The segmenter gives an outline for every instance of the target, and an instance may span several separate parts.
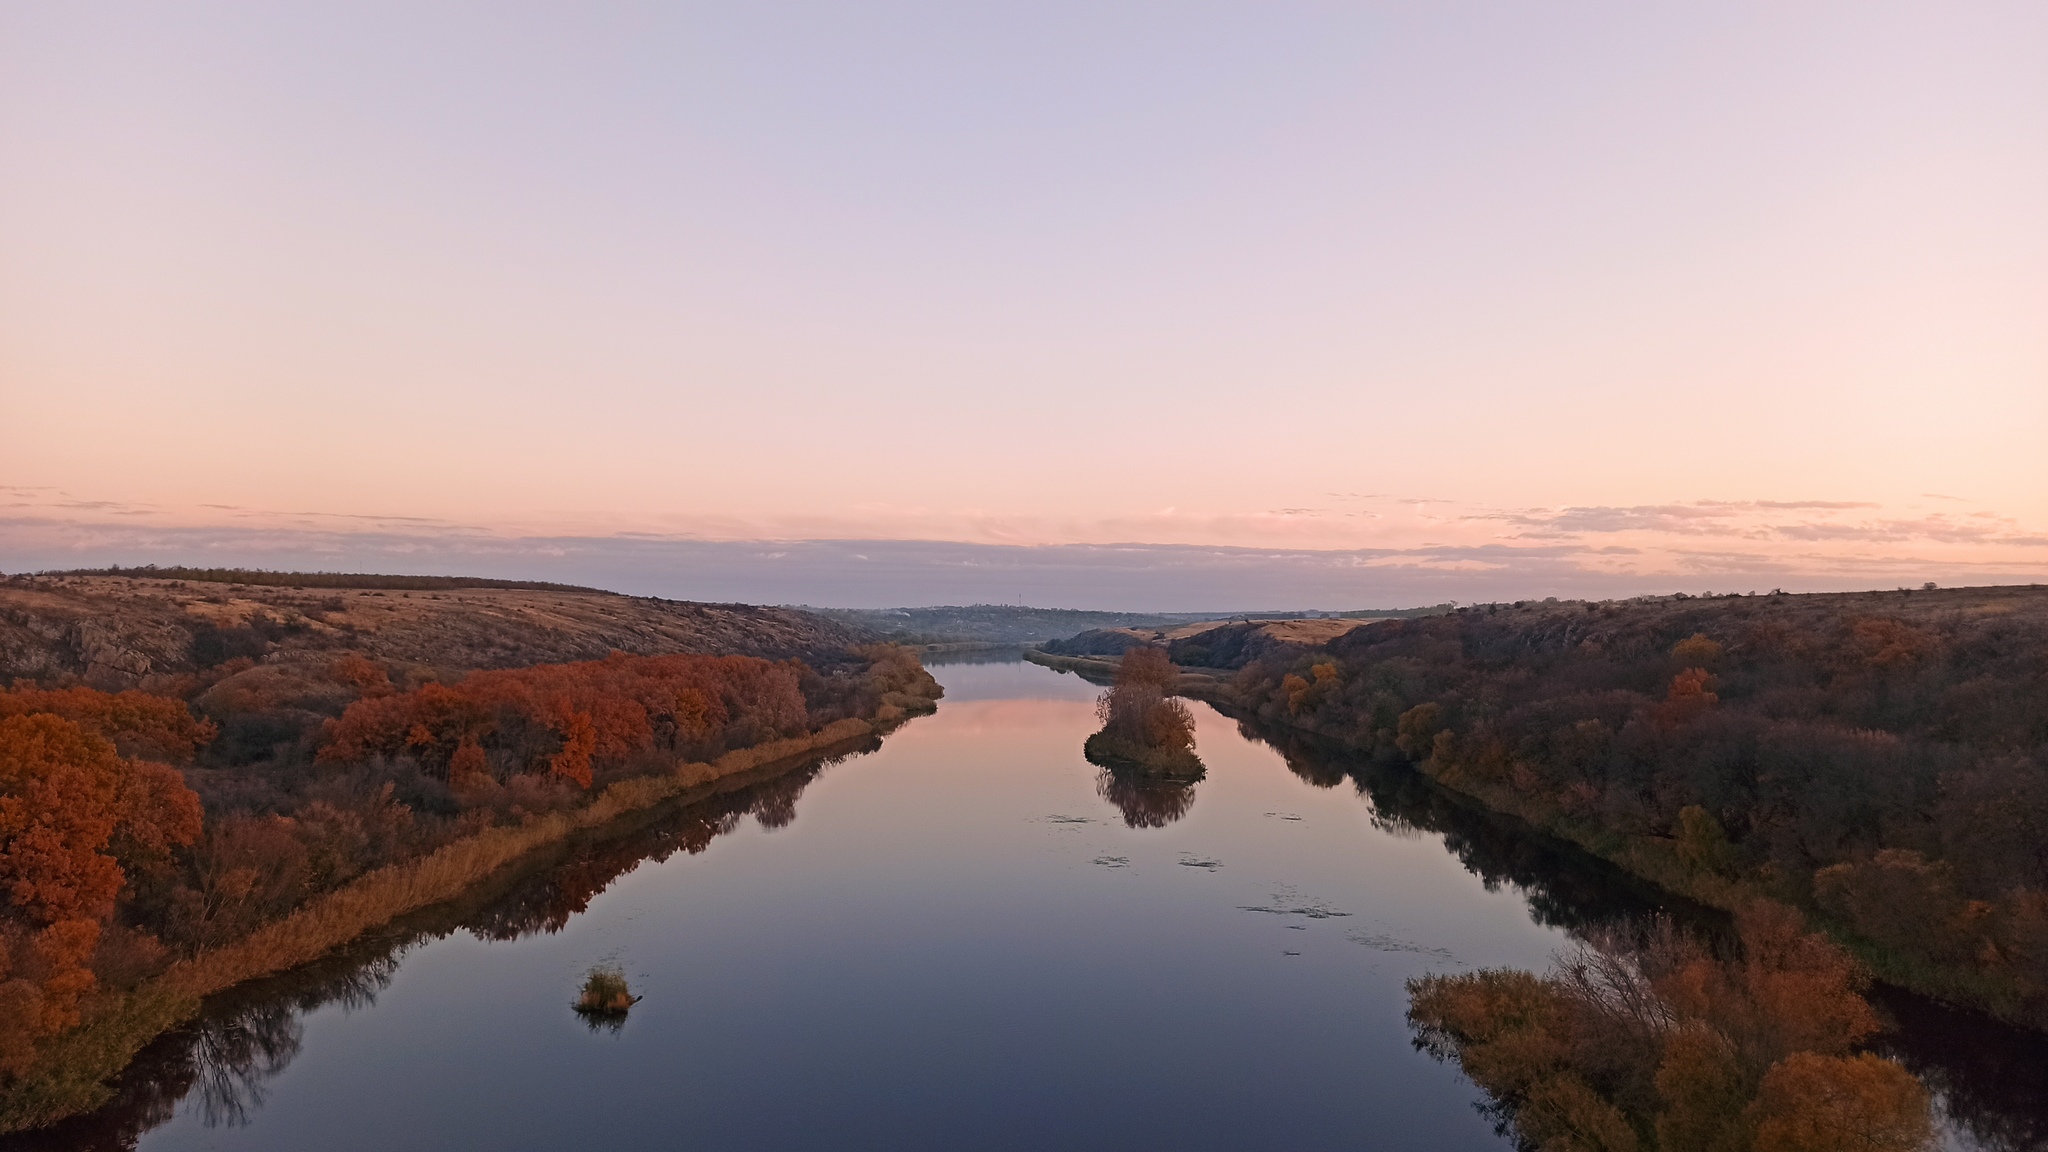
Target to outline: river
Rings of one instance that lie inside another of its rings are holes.
[[[1658,900],[1607,869],[1455,802],[1414,776],[1284,740],[1286,755],[1205,705],[1194,705],[1207,778],[1184,789],[1111,789],[1081,754],[1098,688],[1069,675],[1017,661],[936,665],[948,693],[938,712],[895,731],[877,750],[803,768],[557,852],[458,908],[435,910],[312,968],[219,997],[196,1025],[157,1043],[125,1078],[114,1105],[12,1146],[91,1149],[876,1149],[1506,1149],[1470,1083],[1410,1045],[1403,982],[1420,973],[1500,965],[1540,968],[1584,926],[1655,911]],[[2014,1149],[2041,1146],[2048,1054],[2039,1041],[1904,999],[1893,1007],[1911,1025],[1892,1047],[1942,1088],[1952,1146]],[[584,971],[601,962],[621,965],[642,999],[619,1028],[589,1025],[569,1008]]]

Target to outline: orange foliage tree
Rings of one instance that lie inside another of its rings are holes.
[[[123,870],[163,869],[175,849],[193,844],[201,830],[200,802],[176,771],[164,765],[123,758],[107,738],[53,712],[20,713],[0,720],[0,890],[7,900],[0,926],[0,1069],[19,1072],[38,1038],[77,1023],[77,1003],[96,983],[88,963],[128,875]],[[106,714],[122,716],[133,700],[105,708]],[[81,698],[64,695],[58,702],[74,706]]]
[[[179,763],[187,762],[217,734],[211,721],[195,719],[183,701],[133,690],[109,693],[85,687],[43,689],[19,680],[11,689],[0,690],[0,718],[43,713],[60,716],[114,742],[127,752]]]
[[[595,765],[619,765],[642,753],[699,755],[806,731],[808,719],[798,665],[747,657],[676,656],[642,657],[616,653],[604,660],[475,673],[452,685],[432,683],[408,693],[364,697],[329,725],[319,759],[328,762],[407,757],[452,782],[544,771],[588,788]]]
[[[1136,770],[1148,775],[1197,780],[1205,771],[1194,751],[1194,716],[1185,703],[1169,694],[1179,674],[1163,649],[1147,645],[1128,649],[1121,660],[1113,687],[1098,698],[1096,712],[1103,727],[1084,743],[1084,755],[1113,776]],[[1127,781],[1111,780],[1104,782],[1105,797],[1113,799],[1128,792]]]
[[[1131,747],[1173,754],[1190,754],[1194,741],[1194,718],[1185,703],[1167,694],[1179,675],[1164,650],[1150,645],[1127,649],[1118,668],[1115,685],[1098,699],[1097,716],[1103,724],[1103,734]]]
[[[1931,1134],[1928,1094],[1915,1077],[1897,1064],[1854,1049],[1879,1028],[1876,1014],[1860,994],[1862,974],[1848,956],[1821,935],[1809,933],[1796,910],[1762,901],[1737,916],[1741,955],[1722,959],[1666,930],[1637,945],[1604,940],[1565,957],[1547,977],[1507,969],[1412,980],[1410,1018],[1421,1046],[1441,1058],[1456,1060],[1532,1147],[1681,1152],[1802,1152],[1851,1148],[1903,1152],[1924,1147]]]

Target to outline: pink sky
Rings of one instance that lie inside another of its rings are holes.
[[[1358,604],[1483,569],[1507,591],[1698,589],[1708,579],[1848,587],[2048,579],[2048,10],[2038,4],[1675,6],[1050,5],[801,7],[6,6],[0,27],[0,568],[332,555],[354,533],[363,565],[455,539],[489,541],[933,540],[975,545],[1151,544],[1355,552]]]

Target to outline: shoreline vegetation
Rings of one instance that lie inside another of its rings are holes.
[[[1608,603],[1551,602],[1471,606],[1427,618],[1370,623],[1322,644],[1277,643],[1256,624],[1228,625],[1173,644],[1179,694],[1216,702],[1261,723],[1308,732],[1378,760],[1409,765],[1429,780],[1695,903],[1735,914],[1761,898],[1794,907],[1888,984],[2035,1030],[2048,1029],[2048,587],[2017,587],[1872,593],[1660,598]],[[1027,653],[1029,660],[1094,678],[1115,672],[1114,658]]]
[[[276,574],[263,585],[124,574],[0,580],[0,747],[0,1120],[0,1133],[39,1127],[100,1104],[112,1078],[153,1038],[191,1018],[205,999],[244,982],[302,966],[395,919],[459,897],[527,855],[683,797],[715,794],[717,782],[860,744],[935,706],[942,690],[913,652],[792,611],[668,602],[560,590],[488,587],[421,595],[378,588],[333,599],[308,599],[323,578]],[[568,661],[615,636],[639,648]]]
[[[110,1096],[108,1084],[148,1042],[197,1015],[205,997],[310,963],[401,917],[454,899],[534,852],[715,785],[721,779],[786,763],[789,767],[885,733],[927,709],[902,711],[890,722],[843,719],[814,734],[729,752],[713,763],[685,763],[668,774],[615,781],[583,808],[535,816],[516,826],[492,827],[442,847],[427,857],[383,868],[315,899],[286,917],[227,947],[177,964],[128,994],[96,1004],[92,1014],[45,1049],[35,1070],[10,1085],[0,1109],[0,1135],[44,1126],[103,1104]]]
[[[458,933],[496,942],[554,933],[584,911],[619,879],[643,864],[702,853],[746,816],[769,830],[789,825],[807,788],[833,767],[878,750],[885,736],[879,733],[731,774],[528,851],[451,898],[400,916],[305,964],[239,984],[205,999],[198,1015],[154,1039],[110,1082],[113,1098],[89,1111],[0,1142],[0,1147],[125,1149],[170,1118],[171,1108],[191,1106],[222,1123],[237,1124],[261,1106],[264,1086],[300,1052],[302,1014],[331,1003],[359,1003],[374,998],[416,948]],[[599,1021],[598,1032],[618,1021]]]
[[[1503,968],[1411,979],[1409,1019],[1419,1049],[1459,1067],[1487,1096],[1497,1130],[1528,1147],[1593,1152],[1839,1152],[1920,1152],[1934,1140],[1932,1093],[1900,1060],[1868,1050],[1884,1024],[1863,994],[1869,983],[1868,943],[1838,919],[1826,926],[1860,946],[1854,954],[1826,932],[1811,931],[1786,884],[1741,883],[1729,834],[1702,805],[1679,805],[1669,851],[1688,872],[1645,866],[1640,846],[1606,828],[1561,828],[1510,797],[1535,790],[1532,767],[1503,789],[1472,788],[1445,747],[1456,748],[1441,700],[1381,702],[1393,723],[1361,741],[1343,709],[1321,707],[1361,671],[1330,644],[1261,645],[1259,636],[1194,637],[1182,653],[1193,657],[1216,648],[1257,653],[1234,670],[1181,670],[1159,678],[1169,691],[1210,699],[1230,712],[1332,741],[1378,760],[1406,762],[1434,786],[1578,847],[1676,895],[1733,913],[1733,937],[1691,936],[1661,916],[1623,927],[1598,928],[1542,975]],[[1696,663],[1724,656],[1696,631],[1672,646],[1679,670],[1655,718],[1683,725],[1719,700],[1699,693],[1718,686]],[[1123,672],[1105,653],[1073,656],[1032,652],[1033,661],[1093,676]],[[1805,902],[1824,918],[1845,867],[1832,863],[1815,869]],[[1480,715],[1504,727],[1498,693]],[[1897,870],[1897,856],[1879,848],[1873,859]],[[1402,686],[1381,668],[1380,690]],[[1430,656],[1447,664],[1451,649],[1441,644]],[[1346,633],[1352,652],[1371,642]],[[1718,884],[1684,883],[1703,874]]]
[[[1526,1147],[1591,1152],[1922,1152],[1933,1138],[1932,1098],[1925,1084],[1898,1062],[1862,1049],[1883,1024],[1861,993],[1868,978],[1848,953],[1807,927],[1798,911],[1763,899],[1736,914],[1737,940],[1717,952],[1660,921],[1630,933],[1602,932],[1559,956],[1542,976],[1511,969],[1427,975],[1409,981],[1409,1021],[1420,1049],[1459,1066],[1492,1100],[1488,1113]]]

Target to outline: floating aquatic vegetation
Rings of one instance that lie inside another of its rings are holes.
[[[1324,901],[1318,898],[1303,898],[1291,887],[1283,886],[1282,890],[1273,894],[1270,905],[1240,906],[1241,910],[1288,916],[1300,916],[1311,919],[1320,919],[1351,916],[1351,913],[1333,909]]]
[[[1355,931],[1347,934],[1347,939],[1379,951],[1414,954],[1444,961],[1455,961],[1455,954],[1448,949],[1424,945],[1384,933],[1370,933]]]

